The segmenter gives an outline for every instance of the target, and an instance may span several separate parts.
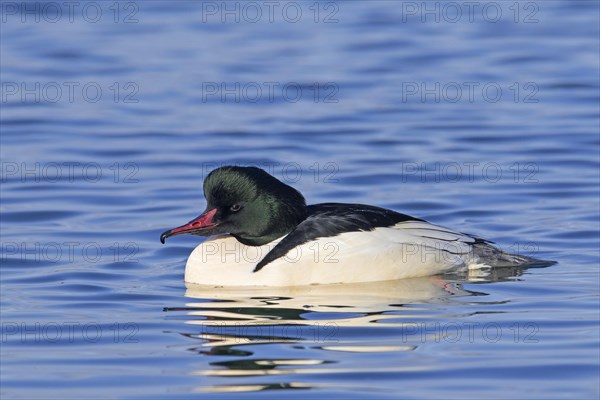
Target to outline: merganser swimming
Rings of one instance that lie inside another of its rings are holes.
[[[212,171],[204,180],[204,192],[207,202],[206,210],[198,217],[186,224],[162,233],[160,242],[164,243],[167,237],[183,234],[215,236],[196,247],[187,260],[185,275],[185,282],[215,286],[297,286],[315,284],[373,282],[434,275],[461,268],[521,266],[545,263],[545,261],[504,252],[483,239],[429,223],[424,220],[379,207],[357,204],[327,203],[307,205],[303,196],[295,189],[281,182],[260,168],[252,167],[225,166]]]

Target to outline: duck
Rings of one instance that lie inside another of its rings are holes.
[[[432,276],[460,270],[484,268],[529,266],[545,262],[531,257],[504,252],[489,241],[474,235],[463,233],[388,209],[364,204],[326,203],[307,205],[304,196],[296,189],[282,182],[260,168],[251,166],[222,166],[211,171],[205,178],[203,188],[207,206],[202,214],[185,224],[162,233],[159,240],[164,244],[169,237],[185,234],[209,237],[194,249],[187,260],[184,279],[186,283],[213,287],[260,286],[274,287],[373,282]]]

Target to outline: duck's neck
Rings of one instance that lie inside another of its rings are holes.
[[[234,237],[241,243],[248,246],[261,246],[288,234],[289,232],[283,233],[276,233],[269,235],[258,237],[244,237],[234,234],[231,235]]]
[[[303,203],[298,203],[293,206],[287,205],[285,206],[279,205],[272,208],[268,222],[260,234],[252,234],[248,233],[242,234],[232,234],[238,241],[245,245],[252,246],[260,246],[269,243],[290,233],[303,221],[308,217],[308,207]]]

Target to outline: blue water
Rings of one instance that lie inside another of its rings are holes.
[[[471,12],[465,3],[368,1],[275,3],[273,11],[261,2],[80,2],[71,12],[65,3],[2,2],[1,47],[1,213],[1,395],[3,399],[160,398],[379,398],[599,398],[599,12],[598,1],[543,1],[527,2],[483,2]],[[160,245],[159,233],[194,218],[203,208],[202,181],[208,170],[223,164],[260,165],[303,192],[310,203],[330,201],[367,203],[391,208],[495,241],[503,249],[559,262],[547,268],[504,270],[363,285],[234,291],[184,287],[184,260],[201,239],[182,236]]]

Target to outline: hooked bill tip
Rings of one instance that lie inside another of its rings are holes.
[[[168,236],[166,232],[164,233],[162,233],[160,237],[160,242],[163,244],[165,244],[166,239]]]

